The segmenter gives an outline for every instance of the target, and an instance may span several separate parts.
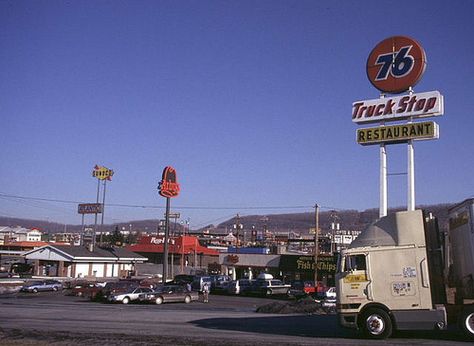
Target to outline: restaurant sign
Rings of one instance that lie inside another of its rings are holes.
[[[281,255],[280,262],[280,270],[284,271],[301,272],[313,272],[317,266],[318,272],[335,273],[336,269],[337,260],[337,256],[318,256],[317,264],[315,267],[314,257],[312,256]]]
[[[384,143],[390,144],[407,142],[409,140],[418,140],[435,139],[439,138],[439,126],[434,122],[420,122],[416,123],[410,123],[401,125],[383,126],[372,128],[357,129],[357,142],[362,145],[368,145]]]

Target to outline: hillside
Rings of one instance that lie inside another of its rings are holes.
[[[240,222],[244,227],[244,229],[248,231],[254,228],[259,231],[263,230],[265,227],[269,230],[275,232],[288,232],[292,231],[304,234],[309,232],[309,229],[315,225],[315,217],[314,213],[293,213],[291,214],[281,214],[259,215],[244,216],[240,217]],[[368,224],[378,218],[378,209],[369,209],[364,211],[351,210],[333,211],[321,211],[319,221],[321,230],[329,230],[334,219],[339,223],[341,229],[359,231],[363,230]],[[66,232],[81,232],[81,225],[68,225],[38,220],[0,217],[0,226],[21,226],[27,228],[37,228],[43,231],[51,233]],[[112,231],[117,227],[120,229],[136,231],[136,230],[152,232],[157,229],[158,224],[158,220],[137,220],[116,224],[104,225],[104,231]],[[438,217],[440,227],[446,230],[448,221],[448,208],[452,205],[448,204],[437,204],[417,207],[431,212]],[[238,219],[232,218],[222,223],[205,227],[212,233],[225,233],[230,231]],[[179,233],[182,227],[179,223],[175,225],[171,223],[171,230],[175,230]],[[397,208],[395,209],[390,209],[389,213],[403,209]]]

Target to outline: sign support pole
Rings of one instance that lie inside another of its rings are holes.
[[[387,188],[387,155],[386,148],[385,144],[381,144],[380,147],[380,196],[379,213],[379,217],[383,217],[387,215],[387,195],[388,197]]]
[[[96,242],[97,223],[97,220],[98,216],[96,212],[95,214],[95,218],[94,227],[93,238],[92,242],[93,248],[95,248]],[[96,201],[97,205],[99,203],[100,189],[100,179],[97,179],[98,183],[97,188],[97,197]]]
[[[315,235],[314,244],[315,242],[314,251],[314,277],[315,287],[317,291],[318,283],[318,269],[317,265],[319,252],[319,246],[318,248],[319,242],[319,205],[315,203]]]
[[[408,150],[407,154],[408,158],[408,177],[407,188],[408,192],[407,205],[407,210],[410,211],[414,211],[415,209],[415,184],[414,161],[414,147],[413,142],[414,141],[410,140],[407,146]]]
[[[167,277],[168,271],[168,253],[169,229],[169,225],[170,203],[170,199],[168,196],[166,199],[166,206],[165,227],[165,237],[164,242],[163,263],[163,269],[162,284],[166,284]]]
[[[103,241],[103,228],[104,222],[105,204],[106,185],[106,181],[108,180],[104,180],[103,186],[103,190],[102,207],[101,223],[100,230],[100,245],[102,245]]]

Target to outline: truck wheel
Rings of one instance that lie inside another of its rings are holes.
[[[474,340],[474,307],[472,307],[467,309],[461,314],[460,325],[463,332],[468,338]]]
[[[377,339],[384,339],[390,337],[392,333],[392,322],[388,314],[384,310],[377,308],[370,308],[362,314],[360,323],[360,327],[365,336],[370,338]]]

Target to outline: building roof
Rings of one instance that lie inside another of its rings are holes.
[[[180,236],[178,237],[170,237],[168,249],[170,254],[194,254],[195,251],[197,254],[212,255],[219,256],[219,251],[202,246],[199,242],[198,238],[194,236]],[[125,249],[135,252],[142,253],[164,253],[164,237],[151,236],[141,237],[139,244],[129,246]]]
[[[56,244],[49,244],[42,247],[26,252],[24,256],[32,256],[38,253],[43,252],[46,250],[53,251],[72,261],[97,260],[101,260],[108,261],[112,260],[146,262],[147,258],[123,248],[116,248],[112,247],[108,248],[95,247],[91,252],[87,247],[83,246],[60,245]]]

